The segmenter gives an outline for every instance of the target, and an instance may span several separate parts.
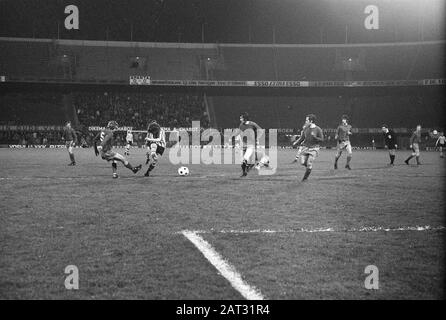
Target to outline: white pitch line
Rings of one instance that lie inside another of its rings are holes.
[[[209,233],[236,234],[250,234],[263,233],[267,234],[280,233],[320,233],[335,232],[339,233],[346,232],[377,232],[412,231],[430,231],[445,230],[446,227],[442,226],[433,227],[428,225],[423,226],[416,226],[394,227],[390,227],[376,226],[345,229],[325,228],[316,228],[312,229],[306,228],[292,229],[286,230],[258,229],[246,230],[248,229],[236,230],[227,229],[217,230],[212,229],[210,230],[198,230],[192,231],[196,234]]]
[[[259,290],[245,282],[235,268],[223,259],[223,258],[213,247],[194,231],[185,230],[181,232],[188,240],[192,242],[211,264],[218,270],[221,275],[229,281],[233,288],[237,290],[245,299],[250,300],[263,300],[265,299]]]

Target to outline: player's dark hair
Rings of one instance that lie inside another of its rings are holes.
[[[306,117],[308,118],[310,122],[314,123],[315,122],[317,118],[315,114],[308,114]]]
[[[119,126],[117,122],[113,120],[111,121],[109,121],[107,125],[107,128],[118,128]]]
[[[152,133],[156,133],[160,131],[160,125],[154,120],[152,120],[149,124],[147,130]]]
[[[383,123],[382,128],[388,128],[388,127],[385,123],[384,125]]]
[[[243,113],[239,116],[242,117],[244,121],[248,121],[249,119],[249,114],[246,112]]]
[[[345,119],[345,120],[349,121],[349,119],[348,115],[344,114],[343,114],[341,118],[341,119]]]

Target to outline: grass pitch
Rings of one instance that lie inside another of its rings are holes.
[[[142,171],[136,175],[118,164],[119,179],[111,179],[111,165],[94,156],[93,149],[75,149],[77,167],[67,167],[68,157],[65,149],[0,149],[0,299],[239,299],[243,298],[180,232],[184,230],[202,230],[201,236],[241,274],[245,281],[259,289],[267,299],[444,299],[444,229],[420,231],[351,231],[363,227],[399,228],[421,226],[444,227],[445,162],[435,152],[424,152],[421,156],[422,166],[408,166],[403,163],[409,152],[398,151],[395,167],[387,167],[388,156],[386,151],[354,151],[351,172],[343,168],[345,154],[340,160],[340,170],[332,170],[334,150],[322,150],[316,161],[308,183],[300,183],[304,170],[299,165],[290,163],[296,153],[292,150],[280,150],[277,174],[270,176],[259,176],[254,169],[245,179],[239,178],[240,165],[188,165],[191,175],[187,177],[178,176],[177,167],[168,162],[168,150],[150,178],[145,178]],[[364,287],[366,265],[376,265],[379,270],[379,290],[369,290]],[[79,270],[79,290],[65,290],[66,265],[76,265]],[[129,159],[134,165],[145,162],[144,149],[132,149]],[[331,232],[300,232],[305,229],[331,228]],[[238,232],[243,231],[272,230],[281,232]]]

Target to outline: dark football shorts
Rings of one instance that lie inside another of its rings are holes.
[[[165,148],[161,146],[157,145],[156,153],[160,155],[164,155],[163,154],[165,150]]]
[[[391,144],[391,145],[388,144],[387,146],[389,150],[395,150],[396,149],[395,144]]]
[[[103,152],[101,150],[101,155],[102,159],[107,160],[105,161],[110,161],[114,160],[114,158],[116,154],[116,153],[111,151]]]

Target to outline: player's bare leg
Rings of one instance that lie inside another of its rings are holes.
[[[250,146],[248,146],[244,154],[243,159],[241,166],[242,170],[242,173],[240,177],[243,177],[247,176],[248,171],[255,165],[253,164],[249,164],[249,162],[254,152],[254,147]]]
[[[396,153],[394,149],[391,149],[389,150],[390,164],[388,165],[392,166],[394,165],[394,161],[395,159]]]
[[[342,150],[338,150],[335,156],[334,168],[335,170],[338,169],[338,161],[342,154]]]
[[[444,158],[443,147],[440,146],[439,148],[440,154],[440,158]]]
[[[124,164],[123,165],[134,173],[136,174],[142,167],[142,165],[141,164],[135,167],[130,164],[125,157],[121,155],[118,153],[116,153],[114,157],[115,162],[116,161],[119,161]]]
[[[157,166],[158,159],[158,155],[154,152],[149,153],[151,154],[147,153],[147,157],[146,164],[150,163],[150,164],[144,176],[149,176],[151,171]]]
[[[116,160],[115,162],[113,159],[112,164],[113,178],[118,178],[117,169],[117,165]]]
[[[347,158],[347,160],[345,168],[348,168],[346,169],[351,170],[350,163],[350,162],[352,158],[352,153],[348,153]]]
[[[73,149],[73,147],[70,143],[70,146],[68,146],[68,151],[71,163],[67,165],[71,166],[75,166],[76,165]]]
[[[312,155],[308,154],[304,155],[306,156],[301,157],[301,164],[306,167],[306,170],[304,176],[302,180],[303,182],[307,181],[308,178],[312,170],[312,163],[314,159]]]

